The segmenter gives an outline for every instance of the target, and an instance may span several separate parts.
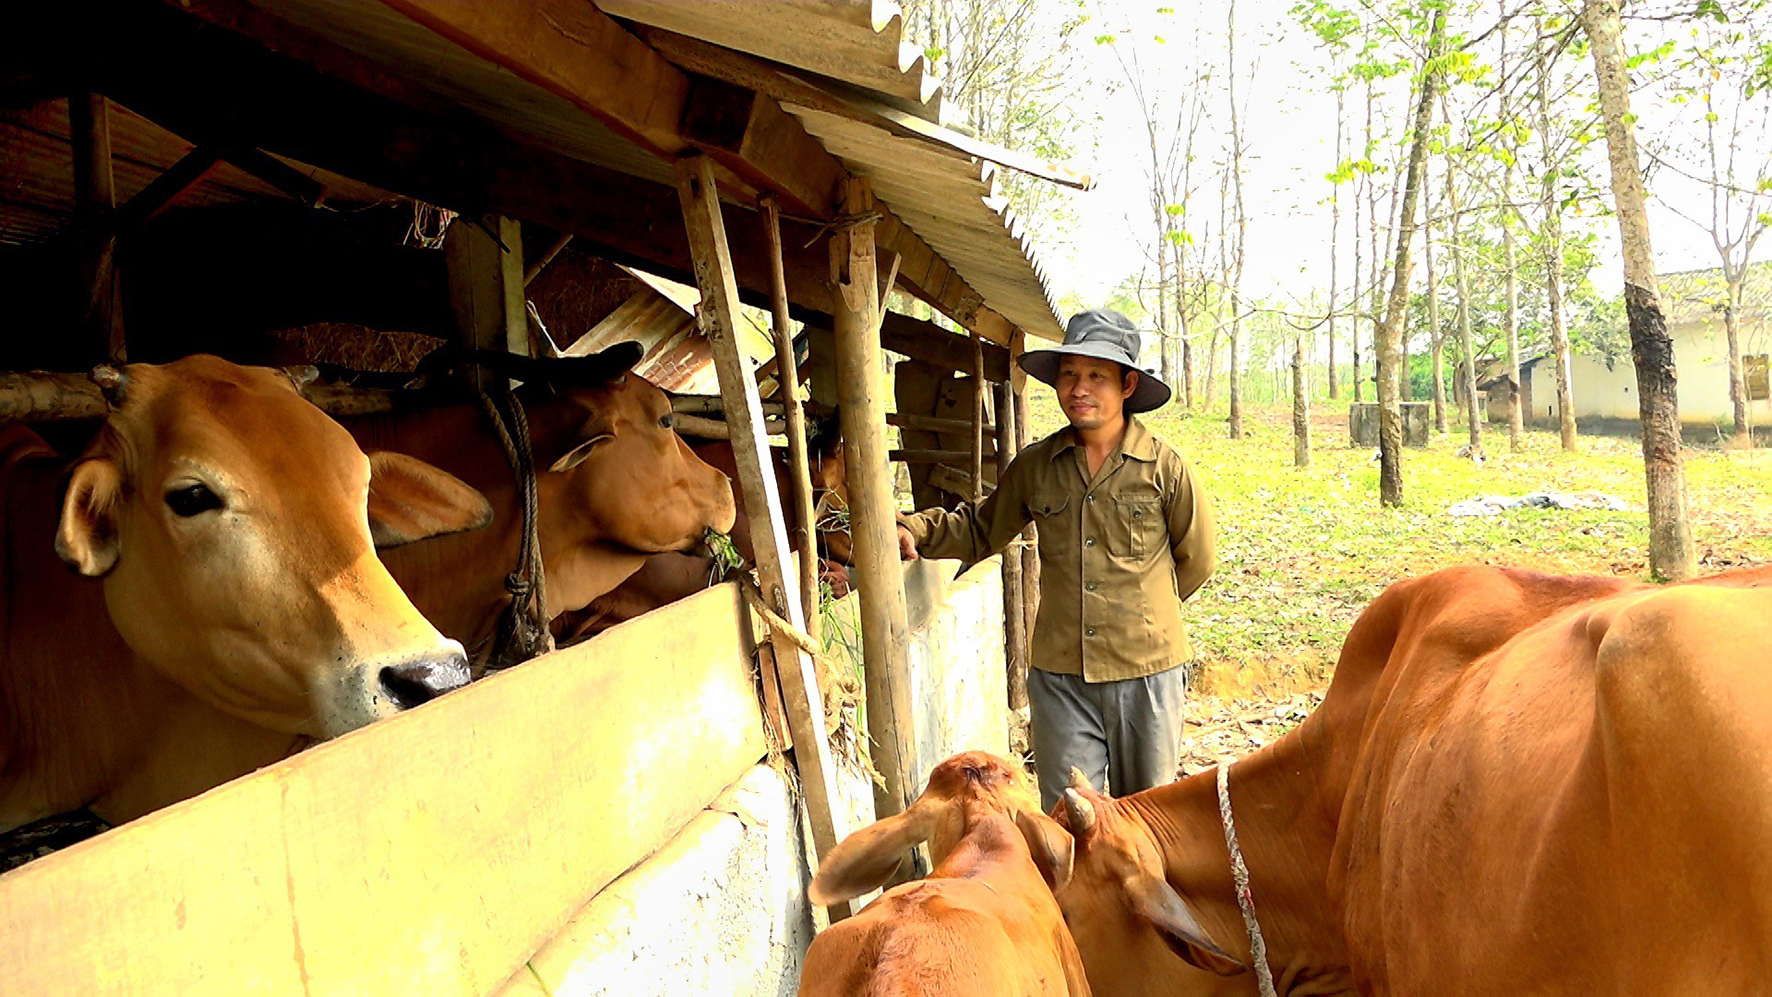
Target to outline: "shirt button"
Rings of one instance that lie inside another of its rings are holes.
[[[1088,537],[1084,542],[1086,547],[1092,547],[1095,545],[1096,541],[1094,537]]]
[[[1087,495],[1085,501],[1092,503],[1095,501],[1096,496],[1092,493]]]
[[[1094,637],[1096,633],[1095,627],[1088,627],[1085,632],[1087,637]]]
[[[1097,583],[1092,581],[1086,583],[1085,587],[1086,591],[1093,592],[1097,590]]]

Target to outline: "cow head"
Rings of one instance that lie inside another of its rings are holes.
[[[885,886],[914,847],[928,841],[932,860],[938,867],[958,845],[972,820],[982,813],[1000,813],[1013,819],[1049,884],[1061,885],[1069,876],[1071,839],[1055,821],[1038,810],[1038,796],[1019,767],[993,754],[974,751],[952,756],[933,769],[926,790],[903,812],[870,825],[845,838],[822,859],[809,891],[814,902],[827,906]]]
[[[698,458],[676,432],[669,396],[630,369],[642,354],[637,342],[613,346],[596,355],[536,361],[518,356],[497,360],[500,372],[526,381],[525,398],[531,421],[544,508],[558,511],[559,536],[584,535],[646,553],[690,550],[710,529],[727,533],[734,524],[736,509],[730,480]]]
[[[339,735],[465,683],[468,669],[460,644],[442,637],[414,608],[375,555],[375,548],[483,526],[492,513],[482,495],[432,466],[396,454],[365,455],[343,428],[301,397],[286,374],[196,355],[162,367],[140,364],[94,371],[113,408],[104,426],[70,472],[55,542],[59,556],[82,574],[101,579],[113,623],[137,655],[169,679],[209,705],[271,729],[320,737]]]
[[[1186,900],[1168,882],[1164,855],[1147,821],[1132,799],[1113,799],[1092,790],[1081,774],[1073,770],[1071,784],[1054,812],[1075,841],[1070,879],[1054,891],[1083,959],[1093,989],[1100,994],[1116,994],[1115,981],[1125,981],[1125,993],[1142,993],[1151,978],[1150,967],[1163,967],[1162,979],[1186,979],[1194,985],[1175,992],[1204,995],[1254,992],[1253,973],[1231,981],[1222,978],[1245,973],[1247,968],[1219,947],[1201,925]],[[1175,957],[1202,972],[1175,965]],[[1215,861],[1224,864],[1221,840]]]

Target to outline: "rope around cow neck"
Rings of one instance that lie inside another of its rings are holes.
[[[522,519],[517,566],[505,579],[505,586],[512,599],[501,614],[486,667],[493,670],[509,667],[554,649],[546,606],[544,570],[539,549],[537,476],[526,414],[504,377],[496,376],[493,388],[480,394],[481,405],[500,442],[513,475],[522,504]]]
[[[1257,976],[1261,997],[1278,997],[1272,972],[1268,961],[1266,944],[1256,916],[1253,895],[1249,885],[1249,872],[1238,841],[1229,794],[1229,762],[1220,762],[1217,768],[1217,790],[1222,823],[1230,858],[1237,899],[1252,951],[1252,960]]]

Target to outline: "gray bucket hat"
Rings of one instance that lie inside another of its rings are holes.
[[[1092,357],[1114,361],[1139,372],[1138,385],[1124,403],[1127,414],[1158,409],[1170,400],[1173,390],[1155,374],[1141,367],[1138,361],[1141,345],[1140,333],[1129,318],[1111,309],[1093,309],[1074,314],[1067,324],[1063,343],[1057,348],[1024,352],[1017,361],[1028,374],[1049,385],[1055,385],[1062,357],[1069,355]]]

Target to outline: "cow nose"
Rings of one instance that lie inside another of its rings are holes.
[[[469,678],[467,663],[464,655],[454,654],[445,657],[421,660],[383,668],[379,676],[382,687],[393,702],[401,709],[410,709],[466,684]]]

